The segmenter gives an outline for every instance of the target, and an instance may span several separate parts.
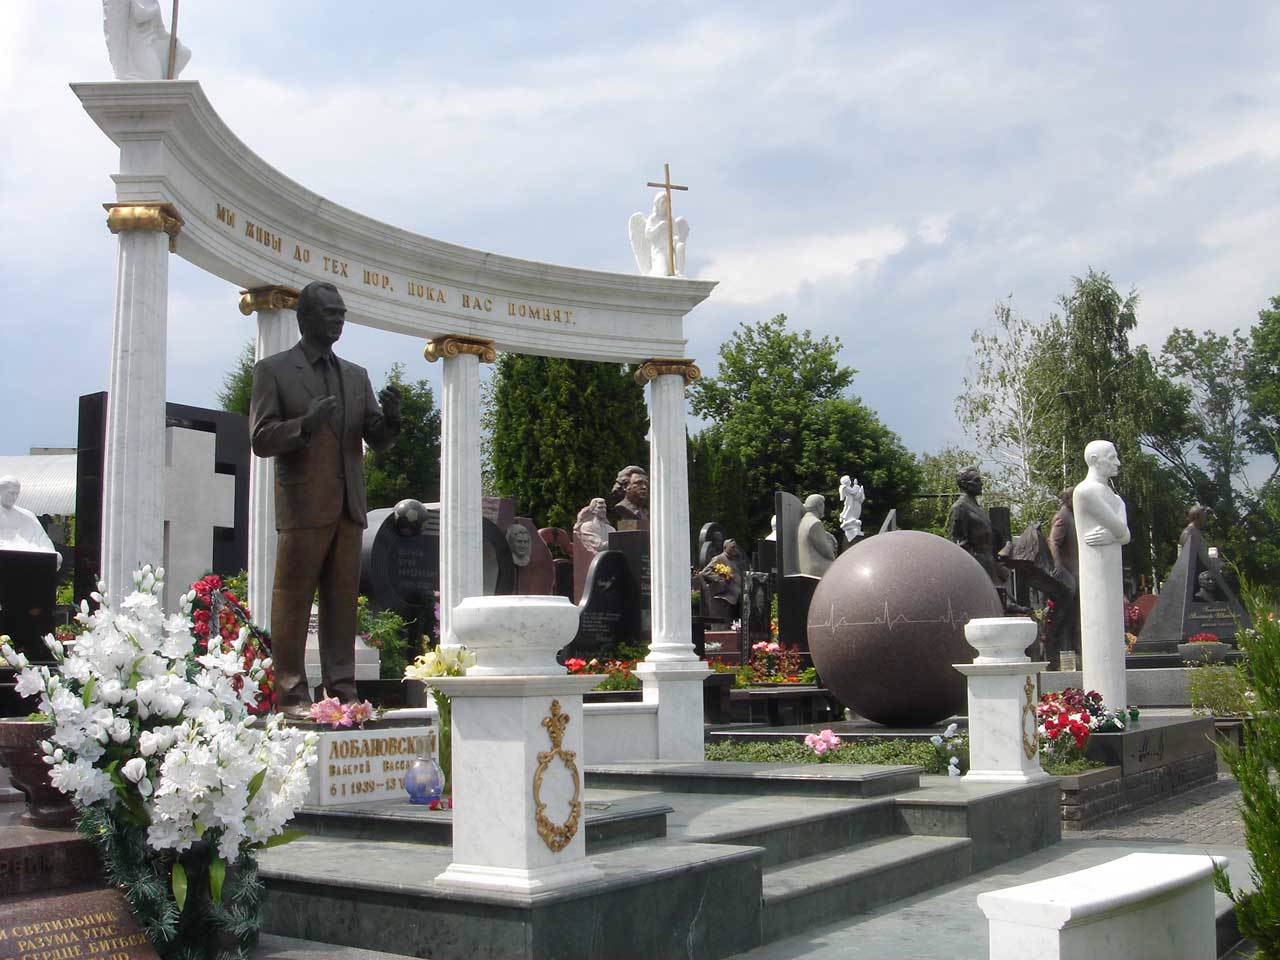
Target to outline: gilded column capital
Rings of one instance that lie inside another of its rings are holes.
[[[430,363],[442,358],[451,358],[463,354],[471,354],[477,356],[482,363],[492,363],[497,359],[493,340],[489,339],[459,335],[446,335],[428,341],[424,350],[424,356]]]
[[[662,375],[678,375],[683,376],[686,386],[701,377],[701,372],[692,359],[682,358],[653,358],[643,362],[635,372],[635,379],[642,386]]]
[[[296,310],[300,291],[291,287],[275,285],[242,290],[239,303],[239,310],[244,316],[249,316],[258,311],[283,309]]]
[[[165,232],[169,237],[169,249],[171,253],[176,251],[176,239],[185,222],[173,204],[167,203],[108,203],[103,205],[107,213],[107,226],[112,234],[130,230],[152,230]]]

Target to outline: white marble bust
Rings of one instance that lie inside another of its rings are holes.
[[[62,559],[37,518],[32,512],[16,505],[21,490],[20,483],[15,477],[8,475],[0,478],[0,549],[34,552],[53,553],[57,559],[57,568],[61,567]]]
[[[592,554],[608,548],[610,533],[615,532],[615,528],[608,522],[607,504],[604,498],[593,498],[579,513],[573,529],[574,538]]]
[[[800,521],[797,532],[797,555],[798,573],[821,578],[827,571],[836,557],[836,540],[824,527],[821,519],[825,513],[825,498],[820,494],[813,494],[806,498],[804,505],[805,512]]]

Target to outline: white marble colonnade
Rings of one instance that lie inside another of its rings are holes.
[[[482,487],[480,453],[480,362],[493,363],[496,353],[493,340],[449,334],[429,340],[423,354],[428,361],[443,361],[443,381],[441,401],[441,447],[440,642],[446,645],[457,645],[452,625],[454,607],[467,597],[483,595]]]
[[[248,596],[243,598],[256,623],[265,626],[270,624],[272,595],[277,547],[274,489],[275,467],[273,458],[262,458],[250,453]],[[257,313],[255,362],[292,348],[299,340],[296,312],[299,290],[284,286],[267,286],[241,292],[239,310],[245,317]]]
[[[105,433],[106,437],[102,491],[101,576],[107,581],[107,595],[118,599],[132,584],[132,573],[143,563],[160,564],[164,548],[163,515],[164,486],[168,259],[184,221],[172,204],[166,203],[106,203],[108,229],[117,236],[117,268]]]
[[[692,360],[680,358],[656,358],[645,361],[636,372],[637,382],[648,383],[651,442],[649,478],[650,487],[651,641],[647,657],[635,668],[643,684],[643,701],[658,705],[658,760],[697,761],[703,760],[703,681],[710,670],[693,648],[691,606],[689,601],[691,558],[689,524],[685,388],[701,374]]]

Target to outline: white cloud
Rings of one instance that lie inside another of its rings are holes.
[[[833,280],[842,280],[874,273],[891,257],[900,252],[908,242],[907,234],[896,226],[882,226],[845,234],[754,240],[749,247],[716,255],[700,274],[702,278],[719,280],[716,300],[739,304],[759,303],[796,292],[804,285]]]

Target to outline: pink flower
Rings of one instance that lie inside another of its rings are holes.
[[[840,746],[842,740],[830,728],[822,729],[818,734],[810,734],[806,736],[804,742],[815,754],[820,756]]]
[[[368,700],[360,702],[353,702],[344,706],[345,721],[344,726],[354,725],[360,727],[373,717],[373,706]]]
[[[348,713],[336,697],[331,697],[312,704],[309,711],[310,718],[315,722],[331,724],[335,729],[339,727],[349,727],[353,724]]]

